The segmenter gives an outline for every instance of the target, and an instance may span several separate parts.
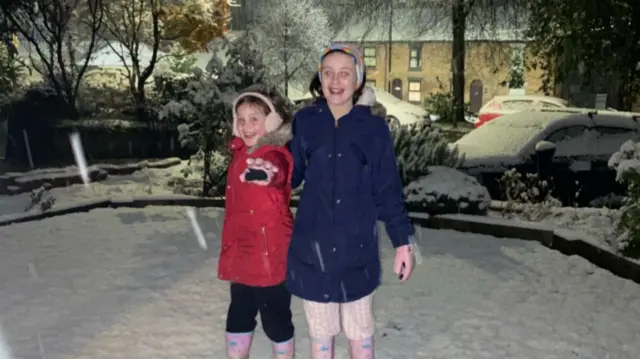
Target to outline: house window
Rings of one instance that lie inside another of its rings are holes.
[[[367,80],[366,83],[366,85],[373,88],[377,88],[376,85],[376,80]]]
[[[412,44],[411,46],[410,44],[409,55],[409,69],[412,70],[421,70],[422,65],[421,60],[421,46],[420,46],[416,44]]]
[[[422,91],[421,80],[411,80],[411,78],[408,82],[409,86],[408,87],[408,98],[409,102],[416,103],[418,104],[421,103],[422,97]]]
[[[365,64],[367,68],[376,68],[377,64],[376,48],[374,47],[365,47],[364,50],[364,58]]]

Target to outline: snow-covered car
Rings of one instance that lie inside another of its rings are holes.
[[[387,114],[387,119],[390,124],[395,126],[400,125],[409,125],[423,122],[429,119],[429,113],[424,108],[398,98],[390,93],[380,89],[374,89],[377,101],[379,103],[385,107]]]
[[[549,96],[533,95],[509,95],[507,96],[496,96],[488,102],[478,111],[478,120],[474,123],[475,127],[479,127],[488,122],[503,115],[538,109],[561,109],[569,107],[569,102],[563,99]]]
[[[399,125],[403,126],[417,123],[421,123],[429,119],[429,115],[427,111],[421,107],[400,99],[385,91],[374,88],[377,102],[385,107],[389,124],[395,126]],[[298,94],[294,96],[290,95],[289,98],[298,104],[311,101],[312,97],[310,93]]]
[[[608,160],[626,140],[640,140],[640,115],[626,112],[567,109],[562,111],[544,111],[522,112],[503,116],[497,118],[470,132],[451,145],[460,152],[463,158],[460,169],[476,177],[489,191],[493,199],[502,199],[501,190],[498,181],[507,170],[514,168],[521,173],[537,173],[551,182],[554,197],[566,204],[587,204],[590,200],[614,193],[620,193],[623,189],[615,180],[615,172],[608,168]]]

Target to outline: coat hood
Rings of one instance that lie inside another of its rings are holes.
[[[361,95],[356,104],[357,105],[372,107],[376,104],[376,98],[374,90],[370,87],[369,86],[365,86]]]
[[[292,138],[292,128],[290,123],[284,123],[275,130],[266,134],[260,138],[254,146],[249,147],[247,152],[251,153],[264,146],[270,145],[275,146],[283,146],[287,145]]]

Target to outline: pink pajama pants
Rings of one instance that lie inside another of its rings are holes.
[[[373,293],[356,301],[344,303],[322,303],[303,300],[303,305],[308,325],[311,338],[316,339],[329,339],[337,335],[343,330],[346,336],[350,340],[360,340],[372,337],[375,331],[375,323],[372,306],[373,302]]]

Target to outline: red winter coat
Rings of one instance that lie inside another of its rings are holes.
[[[290,208],[291,192],[291,179],[293,168],[293,159],[286,146],[291,137],[291,129],[289,125],[283,125],[277,130],[263,136],[255,146],[248,148],[240,138],[234,138],[229,145],[234,154],[228,171],[222,244],[218,270],[219,279],[258,287],[272,286],[284,282],[286,275],[287,252],[291,237],[293,220]],[[240,181],[240,175],[246,170],[246,158],[262,158],[273,163],[279,170],[273,180],[272,184],[267,187]]]

